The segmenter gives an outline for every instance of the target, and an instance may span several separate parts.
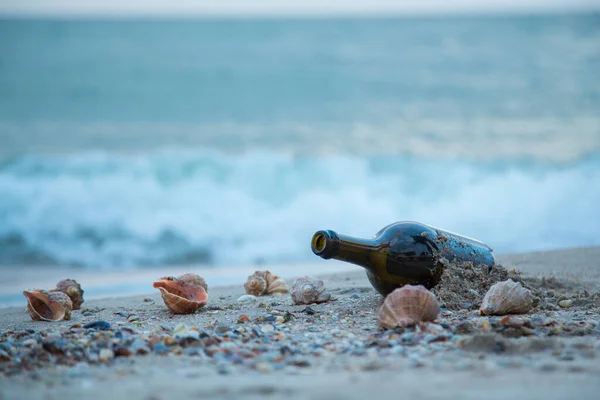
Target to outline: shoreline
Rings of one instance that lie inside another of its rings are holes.
[[[175,276],[188,272],[195,272],[204,277],[211,288],[217,288],[242,285],[246,278],[256,270],[270,270],[287,280],[306,274],[316,276],[326,276],[339,273],[364,274],[364,270],[358,266],[334,260],[319,260],[309,263],[295,263],[282,265],[220,266],[193,265],[140,267],[130,271],[94,271],[81,268],[65,267],[22,266],[18,268],[7,267],[3,269],[5,279],[0,284],[0,309],[16,307],[26,303],[21,291],[33,288],[52,288],[58,280],[68,278],[75,279],[84,287],[86,299],[95,300],[121,298],[135,296],[149,296],[157,291],[151,286],[153,281],[163,276]],[[497,264],[512,268],[522,269],[529,276],[554,276],[567,281],[574,281],[589,288],[600,287],[600,269],[587,263],[587,259],[600,259],[600,245],[582,247],[518,253],[505,253],[495,255]]]
[[[209,284],[209,302],[195,314],[173,315],[166,308],[158,291],[148,290],[142,295],[86,299],[81,310],[74,311],[70,321],[48,322],[32,321],[22,305],[0,309],[0,399],[56,399],[71,396],[105,400],[107,384],[114,399],[160,400],[176,397],[245,398],[298,400],[321,398],[361,399],[372,396],[391,397],[401,391],[418,398],[484,398],[499,399],[521,397],[544,400],[571,397],[594,400],[600,388],[600,279],[597,261],[600,257],[600,247],[497,256],[497,261],[507,269],[515,267],[524,271],[524,277],[536,295],[548,296],[527,314],[507,316],[480,316],[476,304],[459,309],[443,308],[435,322],[391,331],[378,328],[377,312],[383,298],[370,285],[363,270],[356,267],[319,275],[334,298],[327,303],[296,306],[288,296],[262,296],[247,303],[236,301],[244,292],[242,283],[223,286]],[[85,329],[85,325],[100,320],[111,324],[108,330]],[[563,298],[572,299],[572,306],[563,309],[556,304]],[[299,272],[297,265],[285,273]],[[281,274],[282,268],[268,268]]]

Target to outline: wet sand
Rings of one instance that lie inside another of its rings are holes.
[[[332,302],[308,306],[294,305],[288,296],[269,296],[245,303],[236,301],[243,293],[242,282],[234,286],[209,286],[209,304],[194,315],[170,315],[157,291],[150,288],[147,293],[133,296],[86,299],[81,310],[73,312],[72,320],[53,323],[31,321],[23,305],[0,309],[0,342],[12,344],[0,366],[0,399],[56,399],[68,397],[91,399],[160,399],[177,398],[362,399],[373,396],[420,398],[484,398],[501,399],[517,397],[532,399],[596,398],[600,387],[600,305],[597,300],[600,287],[600,247],[588,248],[497,256],[498,262],[507,267],[522,270],[528,283],[552,292],[552,302],[567,298],[575,299],[571,308],[548,305],[520,317],[511,317],[512,326],[500,326],[500,317],[480,317],[476,309],[443,310],[435,324],[400,331],[385,331],[377,327],[376,314],[381,298],[369,284],[363,271],[356,267],[320,276],[334,297]],[[63,354],[47,356],[49,338],[59,338],[73,326],[82,325],[102,319],[111,324],[111,331],[90,332],[76,327],[69,339],[86,348],[86,360],[74,362]],[[146,354],[116,355],[117,350],[106,352],[108,340],[116,341],[114,331],[144,339],[130,345],[147,343]],[[31,347],[36,360],[23,369],[10,351],[18,354],[17,344]],[[176,342],[173,331],[195,327],[202,333],[200,341]],[[291,285],[293,269],[283,268],[286,279]],[[242,314],[248,316],[246,322],[239,321]]]

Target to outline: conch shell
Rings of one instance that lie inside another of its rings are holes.
[[[161,278],[153,283],[153,288],[158,288],[165,304],[174,314],[189,314],[194,312],[206,304],[208,295],[207,294],[208,286],[202,277],[192,273],[186,273],[176,278],[171,276]]]
[[[80,309],[81,305],[84,301],[83,296],[84,291],[81,287],[79,283],[72,279],[65,279],[58,282],[55,289],[51,290],[51,292],[58,291],[62,292],[68,295],[72,302],[74,311]]]
[[[36,290],[24,291],[23,292],[27,299],[27,311],[34,321],[52,321],[71,320],[71,312],[73,308],[73,304],[70,298],[65,293],[58,291],[50,292],[50,291],[35,289]]]
[[[430,321],[434,321],[438,316],[440,309],[439,304],[434,294],[428,290],[422,285],[407,285],[396,289],[387,296],[379,309],[378,318],[379,325],[387,329],[394,329],[397,327],[405,327],[415,325],[421,322]]]
[[[293,283],[290,291],[291,297],[296,305],[303,304],[322,303],[331,300],[331,294],[325,291],[324,283],[322,280],[308,276],[297,277]]]
[[[256,296],[269,295],[279,295],[288,293],[288,288],[287,283],[283,279],[267,270],[268,271],[255,271],[255,273],[249,276],[247,281],[244,285],[246,293]]]
[[[520,282],[514,282],[511,278],[509,280],[497,283],[492,286],[485,295],[480,308],[480,315],[487,315],[523,314],[531,310],[533,301],[532,296],[530,291],[522,286]]]

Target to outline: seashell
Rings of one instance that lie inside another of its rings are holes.
[[[81,287],[79,283],[72,279],[65,279],[58,282],[55,289],[50,291],[58,291],[62,292],[66,294],[70,297],[73,304],[73,310],[77,310],[80,309],[81,305],[84,301],[83,296],[84,291]]]
[[[249,276],[247,281],[244,285],[245,292],[250,295],[259,296],[263,295],[266,291],[267,287],[267,283],[265,279],[261,276],[256,275],[256,273],[250,276]]]
[[[257,297],[253,295],[249,295],[247,294],[240,296],[237,300],[237,302],[244,303],[249,303],[257,300]]]
[[[522,286],[520,282],[515,282],[511,279],[506,281],[497,283],[492,286],[485,295],[480,308],[480,315],[487,315],[523,314],[532,309],[533,299],[530,291]]]
[[[203,278],[195,274],[188,273],[177,277],[164,277],[153,283],[153,287],[159,289],[162,298],[166,306],[175,314],[189,314],[194,312],[207,303],[207,285]]]
[[[322,280],[308,276],[297,277],[293,283],[290,291],[291,297],[295,304],[299,305],[302,304],[322,303],[331,300],[331,294],[325,291],[324,283]]]
[[[428,290],[422,285],[407,285],[396,289],[387,296],[379,309],[378,316],[379,325],[387,329],[394,329],[399,326],[404,327],[415,325],[421,322],[430,321],[434,321],[438,316],[440,309],[439,304],[434,294]]]
[[[27,299],[27,311],[34,321],[52,321],[71,320],[71,312],[73,308],[73,304],[70,298],[65,293],[58,291],[52,292],[44,290],[36,290],[24,291],[23,292]]]
[[[246,293],[257,296],[268,295],[279,295],[288,293],[288,288],[287,283],[283,279],[267,270],[268,271],[255,271],[255,273],[249,276],[247,281],[244,285]]]

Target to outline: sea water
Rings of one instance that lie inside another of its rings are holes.
[[[166,264],[243,265],[289,264],[314,260],[309,239],[318,229],[332,229],[348,235],[370,237],[382,227],[397,220],[416,220],[482,240],[498,253],[600,245],[600,15],[396,18],[142,19],[0,19],[0,265],[74,265],[107,270]]]

